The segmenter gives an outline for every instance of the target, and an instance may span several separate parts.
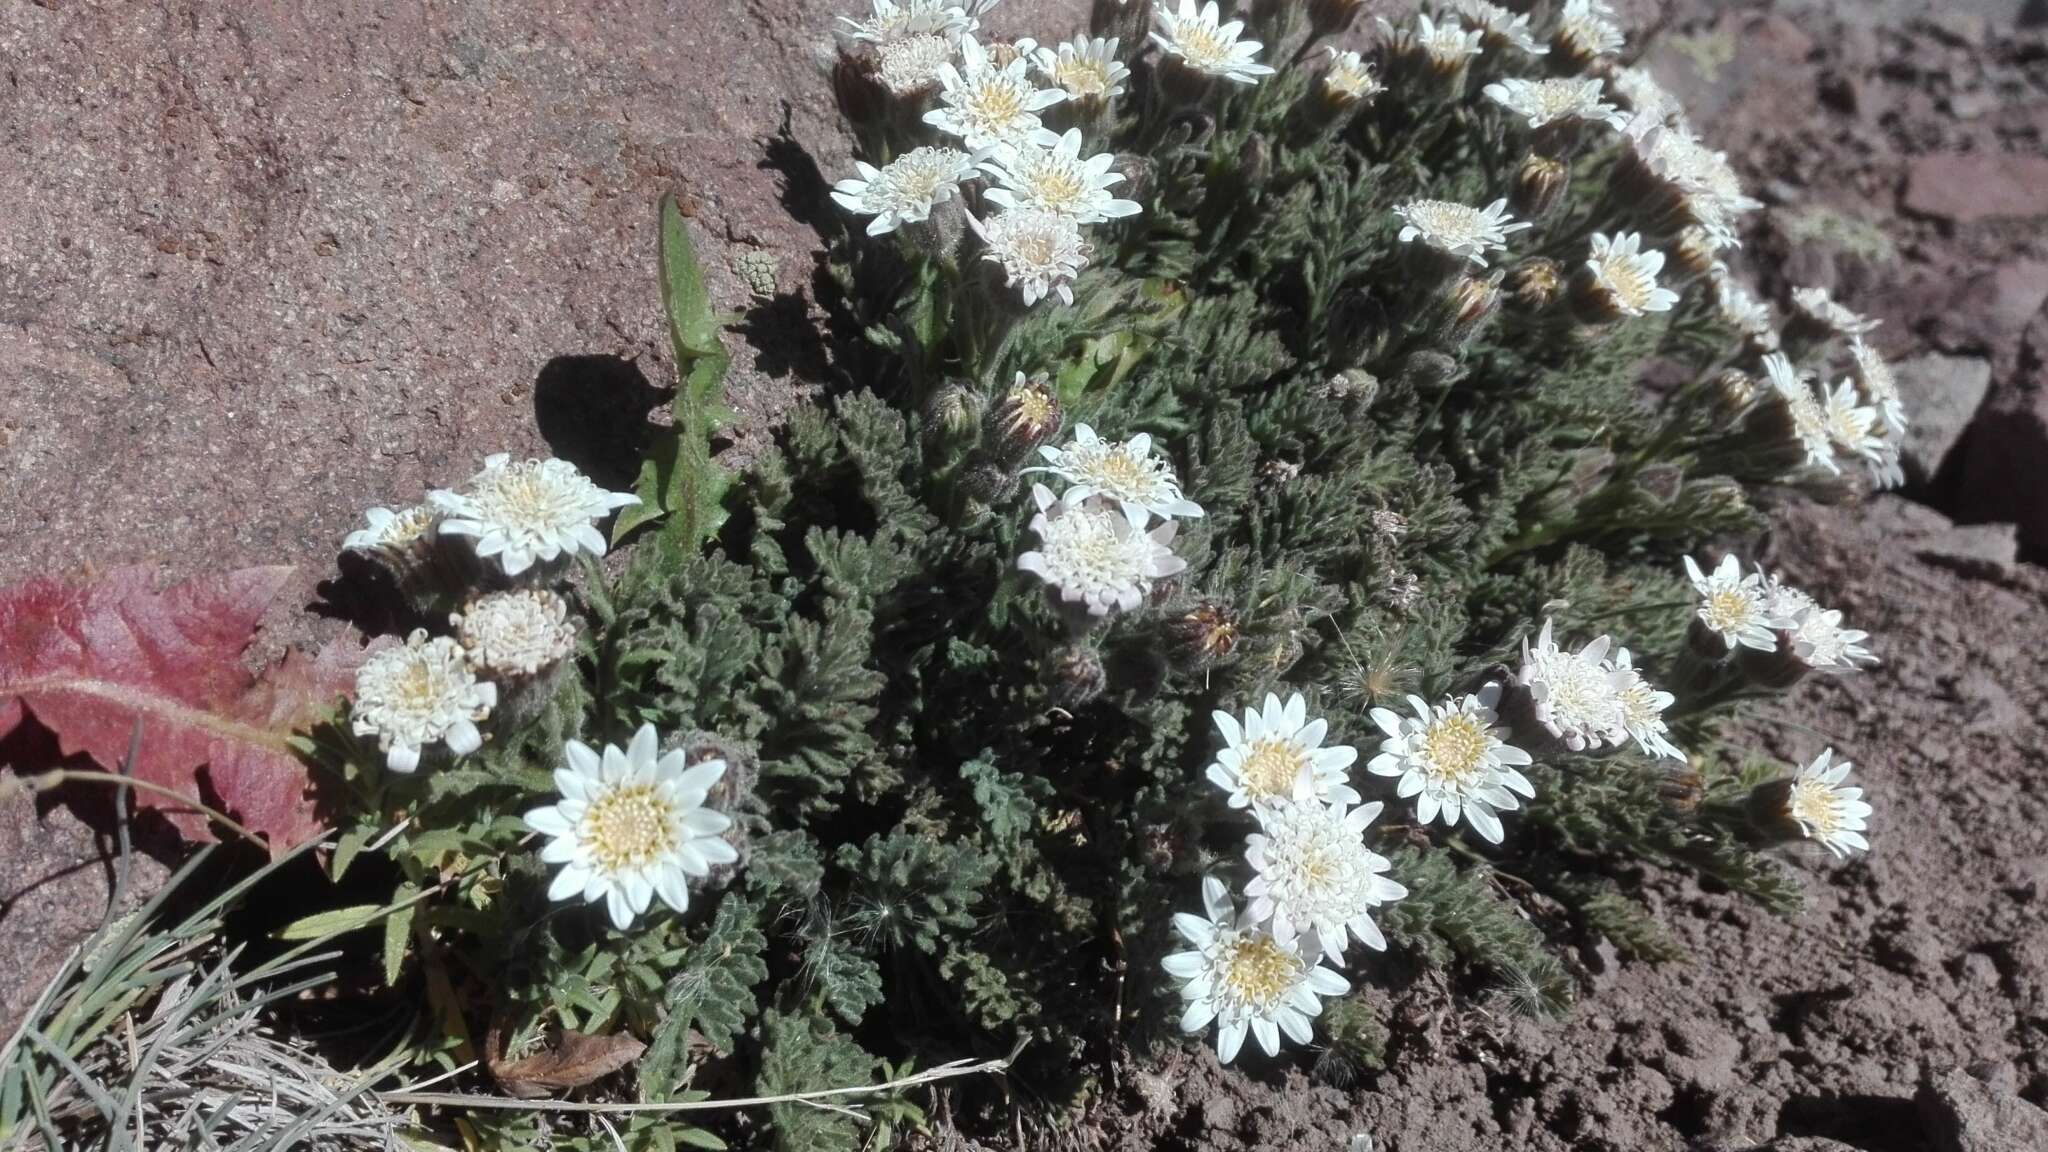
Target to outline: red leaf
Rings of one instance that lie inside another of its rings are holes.
[[[289,567],[253,568],[192,580],[159,590],[154,569],[135,567],[114,570],[81,585],[43,579],[0,590],[0,739],[20,724],[25,710],[55,734],[65,755],[85,754],[110,771],[118,769],[141,722],[136,777],[216,804],[282,851],[321,833],[306,767],[290,748],[290,735],[323,717],[349,688],[362,654],[353,643],[332,644],[316,658],[295,651],[260,677],[250,675],[242,658],[266,609],[292,575]],[[160,809],[190,839],[212,839],[205,816],[162,796],[135,790],[137,804]]]

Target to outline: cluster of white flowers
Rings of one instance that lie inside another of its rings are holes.
[[[1515,682],[1529,694],[1536,719],[1549,734],[1574,752],[1622,745],[1632,740],[1649,756],[1684,760],[1684,754],[1670,743],[1663,714],[1675,698],[1646,681],[1634,667],[1628,649],[1614,647],[1611,636],[1601,635],[1574,651],[1556,644],[1552,621],[1546,620],[1535,645],[1524,641],[1522,661]]]
[[[1201,506],[1185,497],[1169,461],[1152,455],[1152,438],[1143,432],[1121,442],[1104,440],[1086,423],[1076,425],[1074,440],[1066,446],[1044,445],[1038,450],[1046,463],[1023,471],[1052,474],[1067,484],[1058,496],[1041,483],[1032,485],[1037,512],[1030,524],[1040,546],[1019,556],[1018,567],[1041,577],[1066,601],[1084,604],[1092,616],[1137,608],[1157,581],[1184,571],[1187,564],[1170,550],[1180,519],[1202,517]]]
[[[1810,375],[1796,368],[1784,352],[1771,352],[1764,357],[1765,372],[1774,392],[1790,416],[1792,433],[1804,451],[1806,464],[1839,476],[1841,472],[1840,455],[1864,463],[1876,487],[1892,487],[1904,482],[1900,456],[1907,420],[1889,365],[1880,356],[1859,340],[1852,346],[1855,363],[1853,374],[1817,391]]]
[[[1762,653],[1787,652],[1808,669],[1827,672],[1850,672],[1879,662],[1865,644],[1868,632],[1845,627],[1842,611],[1822,607],[1808,594],[1759,568],[1746,574],[1738,557],[1729,553],[1709,575],[1689,556],[1684,561],[1686,572],[1701,600],[1696,612],[1697,627],[1720,642],[1730,654],[1740,648]]]
[[[1308,718],[1304,697],[1268,695],[1262,706],[1248,709],[1242,719],[1218,710],[1213,717],[1225,743],[1206,772],[1232,808],[1249,812],[1255,822],[1243,857],[1252,877],[1244,889],[1245,907],[1238,912],[1225,883],[1212,875],[1202,882],[1206,919],[1181,913],[1174,923],[1190,949],[1164,958],[1164,970],[1181,981],[1182,1030],[1194,1034],[1216,1024],[1219,1059],[1233,1060],[1248,1031],[1268,1055],[1277,1054],[1281,1033],[1301,1045],[1312,1042],[1311,1020],[1320,1013],[1320,998],[1348,992],[1349,983],[1329,966],[1343,964],[1346,944],[1354,939],[1371,949],[1385,950],[1386,940],[1372,917],[1376,909],[1407,896],[1407,889],[1387,875],[1391,863],[1367,845],[1366,831],[1383,809],[1382,803],[1362,804],[1346,773],[1358,756],[1350,745],[1325,745],[1327,721]]]

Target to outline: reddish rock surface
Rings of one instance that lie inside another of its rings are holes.
[[[2048,156],[2012,153],[1944,153],[1915,158],[1910,167],[1902,201],[1907,211],[1951,221],[1969,223],[1998,218],[2031,219],[2048,215]]]

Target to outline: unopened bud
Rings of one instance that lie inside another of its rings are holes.
[[[976,457],[969,460],[961,473],[959,482],[963,491],[971,498],[984,505],[993,506],[1005,500],[1014,489],[1017,478],[1015,473],[977,453]]]
[[[1716,403],[1723,413],[1732,416],[1745,411],[1756,401],[1759,389],[1755,378],[1739,368],[1729,367],[1717,374],[1711,385]]]
[[[1241,635],[1237,615],[1228,605],[1219,601],[1205,600],[1169,621],[1166,626],[1174,663],[1184,668],[1205,669],[1226,661],[1236,652]]]
[[[1433,331],[1440,347],[1454,349],[1466,347],[1498,314],[1501,306],[1503,273],[1497,271],[1483,278],[1464,273],[1451,283],[1438,302],[1439,317]]]
[[[1349,368],[1333,374],[1326,380],[1322,388],[1322,394],[1326,397],[1337,400],[1356,400],[1361,408],[1370,407],[1377,397],[1380,385],[1377,377],[1361,368]]]
[[[1510,203],[1513,214],[1518,219],[1539,222],[1552,215],[1563,201],[1570,179],[1570,166],[1568,161],[1532,152],[1523,159],[1516,172],[1511,186]]]
[[[974,435],[981,421],[983,400],[975,391],[958,381],[952,381],[942,386],[929,397],[924,410],[920,436],[928,452],[938,452],[949,446],[962,443]]]
[[[1805,832],[1790,810],[1790,803],[1795,782],[1792,777],[1783,777],[1755,786],[1747,799],[1746,810],[1751,828],[1759,840],[1766,844],[1783,844],[1805,839]]]
[[[1409,354],[1402,363],[1399,379],[1403,385],[1416,392],[1433,392],[1448,386],[1460,376],[1460,367],[1456,359],[1441,352],[1425,350]]]
[[[1107,673],[1100,651],[1087,642],[1075,642],[1054,651],[1047,668],[1049,678],[1048,687],[1053,704],[1072,711],[1100,697],[1107,686]]]
[[[1660,802],[1667,813],[1681,819],[1689,818],[1697,812],[1704,798],[1705,790],[1703,778],[1698,772],[1689,766],[1671,771],[1659,784],[1658,790]]]
[[[985,414],[985,444],[997,459],[1018,465],[1035,449],[1048,442],[1060,432],[1063,419],[1061,402],[1049,378],[1043,375],[1029,376],[1019,370],[1013,383]]]
[[[1549,311],[1564,294],[1565,278],[1558,264],[1549,258],[1535,257],[1520,261],[1510,271],[1504,284],[1510,306],[1519,313],[1532,316]]]

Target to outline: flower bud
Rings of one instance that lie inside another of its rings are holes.
[[[1015,465],[1020,465],[1032,451],[1048,442],[1060,432],[1063,421],[1061,401],[1048,376],[1042,375],[1028,376],[1019,370],[1013,383],[993,406],[988,408],[984,418],[984,443],[994,458]]]
[[[1551,216],[1562,202],[1569,187],[1570,165],[1568,161],[1531,152],[1520,163],[1513,180],[1510,196],[1511,213],[1518,219],[1539,222]]]
[[[928,454],[941,454],[947,447],[963,443],[975,435],[981,423],[983,404],[982,397],[961,381],[949,381],[927,398],[919,435]]]
[[[1176,666],[1191,670],[1204,670],[1226,661],[1235,653],[1242,635],[1236,613],[1225,603],[1214,600],[1204,600],[1168,622],[1166,626],[1172,659]]]
[[[1683,228],[1669,246],[1669,267],[1674,287],[1709,277],[1720,262],[1719,253],[1726,245],[1713,234],[1694,223]]]
[[[1564,289],[1564,275],[1556,262],[1547,258],[1535,257],[1520,261],[1509,271],[1505,284],[1509,304],[1518,314],[1535,315],[1549,311],[1562,297]]]
[[[1321,392],[1324,397],[1341,401],[1355,399],[1360,408],[1369,408],[1377,397],[1380,385],[1378,378],[1361,368],[1349,368],[1333,374],[1323,384]]]
[[[1746,812],[1750,826],[1757,839],[1766,844],[1785,844],[1805,839],[1805,833],[1790,811],[1790,802],[1795,781],[1789,776],[1759,784],[1751,790],[1746,802]]]
[[[554,698],[573,662],[578,629],[562,597],[546,588],[494,592],[473,599],[449,618],[457,640],[477,674],[497,685],[497,701],[492,712],[492,724],[498,731],[515,731],[534,721]]]
[[[1747,410],[1757,400],[1759,389],[1755,378],[1741,369],[1729,367],[1716,374],[1711,386],[1716,405],[1725,414],[1731,417]]]
[[[1503,273],[1497,271],[1483,278],[1464,273],[1451,283],[1438,299],[1436,321],[1432,326],[1432,334],[1438,346],[1449,349],[1460,349],[1466,346],[1498,315],[1501,306]]]
[[[1047,666],[1049,692],[1054,705],[1072,711],[1100,697],[1107,686],[1107,673],[1100,651],[1091,644],[1084,641],[1067,644],[1054,652]]]
[[[1689,818],[1696,814],[1705,796],[1704,780],[1700,774],[1688,765],[1670,771],[1660,783],[1658,789],[1661,805],[1669,815],[1682,819]]]
[[[992,506],[1003,502],[1014,490],[1018,478],[1015,473],[978,452],[964,465],[959,482],[962,490],[972,499],[983,505]]]
[[[1447,387],[1461,375],[1461,369],[1456,359],[1441,352],[1425,350],[1412,353],[1403,360],[1399,376],[1400,382],[1411,390],[1418,392],[1431,392]]]

